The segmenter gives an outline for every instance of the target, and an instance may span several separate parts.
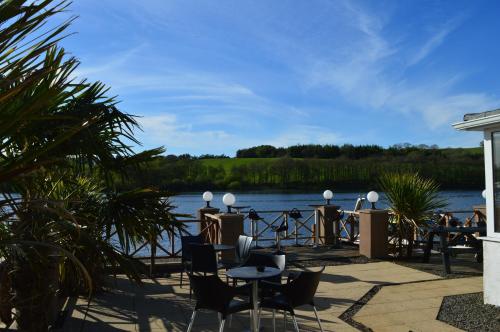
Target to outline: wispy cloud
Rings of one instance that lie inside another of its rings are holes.
[[[362,34],[353,42],[345,46],[347,51],[344,56],[331,59],[318,58],[311,61],[310,71],[306,75],[308,83],[312,86],[330,86],[333,90],[353,104],[382,112],[400,113],[422,118],[430,129],[435,130],[449,127],[450,123],[464,113],[488,109],[500,103],[498,96],[489,95],[472,91],[456,92],[454,87],[464,79],[465,75],[438,73],[424,80],[410,79],[403,74],[408,66],[417,65],[443,43],[448,35],[458,28],[464,20],[462,16],[451,19],[444,24],[421,45],[416,50],[406,61],[400,61],[408,55],[397,47],[398,41],[391,42],[390,38],[384,35],[384,22],[376,15],[360,7],[354,7],[348,2],[347,7],[351,16],[352,28]]]
[[[152,146],[158,146],[163,145],[167,147],[167,153],[170,147],[174,147],[172,152],[178,153],[184,151],[191,151],[198,154],[207,153],[229,153],[226,151],[235,151],[240,148],[264,144],[268,144],[285,147],[290,145],[311,143],[322,144],[338,144],[343,141],[341,135],[330,131],[329,127],[302,125],[297,125],[291,126],[283,130],[272,132],[266,137],[249,137],[228,132],[222,129],[217,130],[208,128],[204,129],[194,128],[192,124],[184,122],[178,119],[176,115],[164,113],[162,115],[150,116],[139,118],[138,121],[144,133],[137,133],[141,140]],[[209,151],[206,147],[210,147]]]
[[[278,133],[277,136],[272,138],[267,144],[283,147],[300,144],[308,144],[312,143],[317,144],[338,144],[345,142],[343,136],[335,132],[331,128],[324,126],[302,125],[295,125],[288,128],[286,131]]]
[[[222,130],[193,130],[192,124],[186,123],[180,123],[175,115],[171,114],[162,114],[162,115],[142,117],[138,121],[145,134],[138,133],[138,136],[141,136],[143,141],[152,146],[160,146],[175,147],[175,152],[190,151],[195,151],[199,153],[203,152],[206,146],[212,146],[214,153],[223,153],[228,146],[220,143],[231,141],[236,138]]]
[[[108,54],[97,63],[90,65],[85,61],[75,70],[73,74],[78,77],[84,78],[90,76],[104,74],[108,74],[125,66],[135,55],[139,54],[141,50],[145,48],[145,44],[141,44],[132,48],[110,54]]]
[[[155,72],[142,72],[142,67],[136,64],[150,52],[146,46],[133,47],[130,51],[122,51],[90,67],[83,67],[78,74],[96,78],[105,77],[105,81],[112,86],[112,92],[118,94],[124,102],[121,106],[124,110],[141,116],[138,121],[143,130],[136,134],[147,146],[165,145],[171,152],[180,153],[187,150],[197,154],[208,153],[226,153],[245,147],[261,144],[273,144],[281,146],[307,142],[324,144],[338,142],[340,135],[332,133],[327,126],[308,125],[306,120],[311,119],[311,113],[322,111],[309,108],[305,109],[291,105],[283,104],[260,95],[245,85],[217,74],[185,68],[174,63],[165,64],[166,69],[155,70]]]
[[[446,22],[434,33],[430,37],[417,51],[408,61],[408,66],[412,66],[418,63],[424,59],[430,54],[438,47],[444,42],[445,38],[459,26],[463,20],[463,16],[459,16],[452,19]]]
[[[401,22],[398,10],[405,6],[398,3],[382,4],[347,0],[325,1],[303,4],[280,2],[241,2],[236,5],[230,1],[207,2],[199,1],[168,2],[156,0],[146,2],[126,1],[118,8],[113,0],[99,0],[101,11],[114,13],[112,21],[95,10],[95,2],[89,1],[78,3],[80,10],[90,12],[91,23],[82,21],[81,28],[94,31],[90,43],[106,41],[111,47],[93,53],[90,46],[77,75],[101,80],[112,87],[111,94],[118,94],[123,111],[143,116],[140,121],[145,131],[140,136],[147,144],[171,146],[177,152],[208,153],[230,153],[241,147],[260,144],[289,145],[299,143],[371,143],[392,144],[413,138],[386,132],[394,127],[406,132],[413,128],[414,140],[428,139],[420,133],[428,131],[453,133],[449,123],[458,120],[463,113],[495,107],[500,101],[499,96],[491,89],[487,91],[464,83],[469,79],[467,71],[433,67],[441,58],[433,57],[448,46],[448,40],[469,21],[459,10],[444,11],[439,4],[435,13],[411,16],[410,22]],[[357,127],[358,122],[382,126],[391,121],[384,129]]]

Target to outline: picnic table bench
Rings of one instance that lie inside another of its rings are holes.
[[[478,262],[482,262],[482,241],[475,236],[476,232],[481,236],[486,236],[486,227],[452,227],[438,226],[430,229],[429,228],[427,241],[424,253],[423,262],[425,263],[429,262],[431,251],[433,248],[434,242],[434,238],[437,234],[439,236],[440,248],[444,270],[446,274],[451,274],[450,254],[461,254],[470,252],[476,254],[476,259]]]

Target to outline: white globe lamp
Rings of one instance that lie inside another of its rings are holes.
[[[333,192],[330,190],[326,190],[323,192],[323,196],[326,201],[326,204],[329,205],[330,203],[330,201],[333,197]]]
[[[485,188],[482,192],[482,195],[483,199],[487,200],[486,199],[487,192]]]
[[[236,200],[235,196],[231,193],[227,193],[222,197],[223,204],[227,206],[227,209],[228,213],[231,213],[231,206],[235,204]]]
[[[370,191],[367,195],[367,199],[371,204],[372,205],[371,207],[372,209],[376,209],[375,204],[379,199],[379,195],[378,193],[374,191]]]
[[[213,197],[213,196],[212,192],[208,191],[207,191],[203,193],[202,197],[205,202],[206,202],[206,206],[207,208],[210,207],[210,202],[212,201]]]

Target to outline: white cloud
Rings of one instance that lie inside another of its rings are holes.
[[[118,52],[111,54],[106,55],[104,59],[100,59],[100,63],[89,66],[85,60],[81,60],[82,62],[79,66],[73,73],[74,76],[82,78],[87,78],[88,76],[99,75],[104,73],[108,74],[115,70],[118,70],[126,65],[133,57],[141,52],[145,48],[146,44],[142,44],[137,46]]]
[[[446,37],[458,27],[462,20],[462,18],[457,17],[448,21],[436,32],[423,44],[413,57],[411,57],[408,63],[409,66],[415,65],[424,59],[433,51],[443,43]]]
[[[165,113],[160,115],[142,117],[137,120],[144,131],[143,133],[138,133],[138,137],[145,143],[151,146],[158,146],[162,145],[167,147],[167,153],[179,153],[183,151],[190,151],[195,154],[214,153],[227,153],[241,148],[265,144],[277,146],[288,146],[298,144],[306,144],[310,143],[319,144],[339,144],[345,141],[343,137],[339,134],[327,127],[307,125],[293,125],[286,128],[286,130],[277,132],[270,132],[268,136],[262,136],[250,137],[242,135],[229,133],[227,130],[204,129],[194,128],[191,123],[184,123],[174,115]],[[168,150],[171,147],[175,147],[173,151]]]
[[[152,146],[157,146],[161,145],[169,147],[173,146],[176,150],[183,151],[201,151],[205,150],[207,146],[212,146],[214,151],[224,152],[228,142],[235,141],[233,136],[222,130],[193,130],[192,124],[188,123],[179,123],[176,116],[171,114],[161,114],[163,115],[141,117],[137,120],[145,133],[138,133],[144,142]]]
[[[451,95],[440,98],[432,98],[429,100],[414,101],[418,110],[423,113],[424,118],[429,125],[431,129],[437,129],[444,126],[449,126],[452,122],[456,122],[464,113],[476,112],[493,109],[500,103],[499,99],[480,93],[469,93],[467,94],[461,94]]]
[[[346,45],[344,54],[330,59],[319,57],[311,61],[310,71],[306,73],[307,82],[312,86],[328,86],[351,103],[367,109],[384,112],[412,114],[421,118],[430,129],[437,130],[444,127],[450,130],[450,123],[459,119],[464,113],[481,111],[493,108],[500,103],[500,98],[482,93],[465,91],[456,93],[455,86],[465,78],[465,73],[449,75],[437,73],[424,80],[411,80],[403,74],[409,65],[417,65],[445,41],[446,37],[464,21],[461,16],[448,21],[413,53],[407,61],[401,61],[407,54],[395,46],[398,42],[392,42],[384,34],[384,22],[374,15],[360,7],[353,7],[349,2],[347,6],[353,28],[361,34],[355,41]]]
[[[114,14],[135,27],[132,36],[116,36],[113,51],[121,45],[127,48],[136,40],[138,46],[102,57],[99,53],[90,67],[85,60],[77,74],[105,80],[124,103],[119,106],[126,112],[145,116],[140,121],[145,131],[141,136],[143,141],[196,153],[227,152],[246,146],[261,144],[289,145],[299,143],[344,143],[353,138],[355,143],[379,142],[381,137],[391,139],[397,135],[374,132],[370,139],[364,139],[361,132],[351,134],[350,119],[366,118],[395,123],[399,114],[415,122],[402,124],[401,128],[426,125],[435,131],[444,128],[451,132],[450,122],[457,120],[463,113],[487,109],[496,105],[500,98],[478,91],[459,90],[459,84],[467,78],[465,73],[448,75],[441,70],[417,80],[407,72],[419,72],[425,63],[465,21],[461,15],[436,26],[421,24],[426,19],[418,18],[409,23],[394,25],[393,7],[387,9],[370,2],[370,9],[355,1],[327,1],[303,5],[307,10],[277,2],[251,2],[235,4],[231,2],[188,2],[182,4],[157,0],[154,5],[127,1]],[[335,126],[335,132],[325,123],[338,115],[349,124]],[[107,11],[116,7],[112,0],[103,2]],[[88,11],[94,11],[94,6],[88,5]],[[106,18],[100,25],[110,24]],[[356,110],[361,114],[351,117]],[[420,39],[419,33],[428,37]]]
[[[286,129],[286,131],[279,133],[276,136],[269,140],[268,144],[281,147],[285,147],[300,144],[307,144],[311,143],[316,144],[337,144],[341,143],[343,138],[340,134],[333,132],[331,128],[319,126],[307,125],[293,125]]]

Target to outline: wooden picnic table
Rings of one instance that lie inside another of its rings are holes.
[[[440,248],[444,270],[446,274],[451,274],[450,254],[455,253],[464,253],[471,252],[476,254],[476,259],[478,262],[482,262],[482,241],[475,236],[476,232],[481,236],[486,236],[486,227],[452,227],[439,226],[429,229],[427,243],[424,252],[423,262],[429,262],[431,251],[433,248],[435,234],[439,236]]]

